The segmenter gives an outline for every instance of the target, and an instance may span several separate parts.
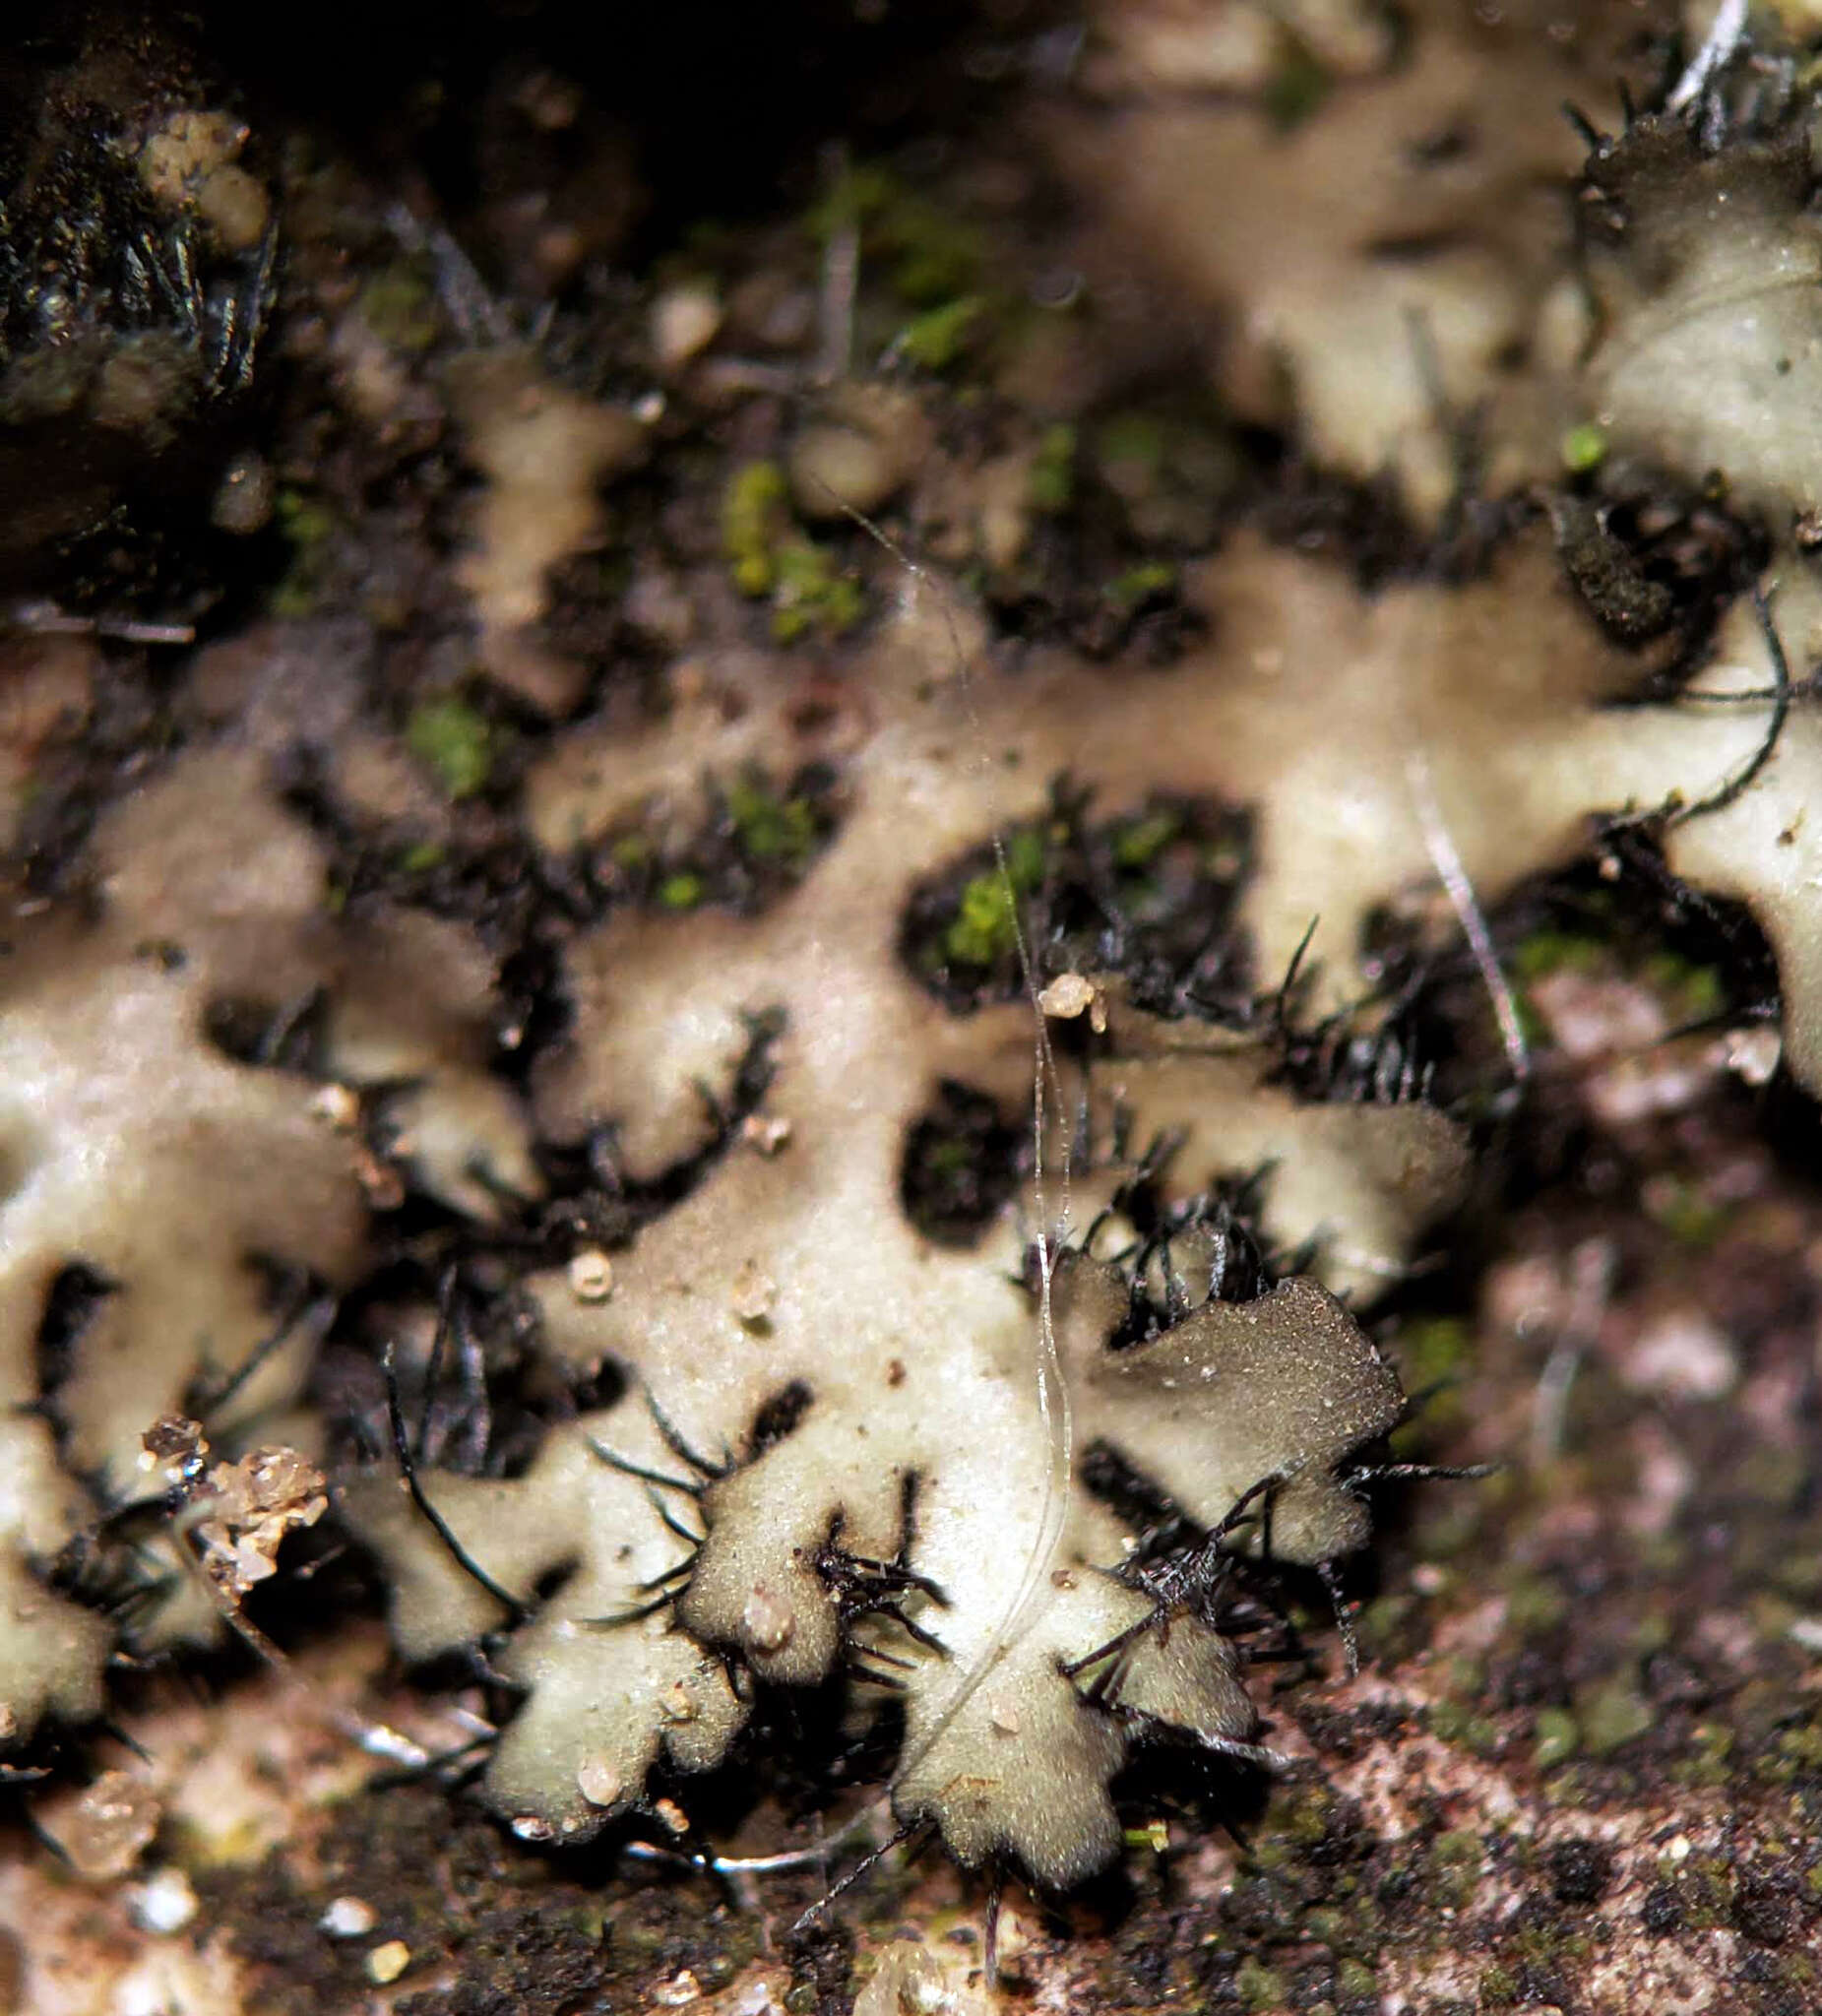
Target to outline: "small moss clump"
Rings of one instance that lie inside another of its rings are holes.
[[[705,899],[706,885],[703,876],[691,870],[680,870],[664,877],[658,887],[657,898],[660,907],[671,912],[686,912],[698,908]]]
[[[1340,1960],[1337,1970],[1337,1988],[1344,1996],[1351,2000],[1360,2000],[1376,1996],[1378,1989],[1377,1976],[1370,1966],[1352,1957],[1345,1957]]]
[[[863,262],[882,268],[895,297],[912,306],[934,306],[974,291],[986,267],[986,248],[978,229],[938,203],[911,189],[891,169],[879,163],[856,163],[842,173],[806,215],[805,224],[819,245],[826,246],[841,232],[857,232]]]
[[[1316,112],[1327,97],[1333,82],[1330,73],[1304,42],[1293,36],[1286,35],[1278,62],[1266,84],[1263,100],[1267,115],[1282,133],[1299,127]]]
[[[454,695],[423,700],[413,710],[407,726],[406,739],[411,754],[433,772],[449,799],[460,800],[482,790],[488,782],[493,757],[492,732],[486,720],[469,704]]]
[[[1013,956],[1017,945],[1016,899],[1037,888],[1044,873],[1045,850],[1041,834],[1024,828],[1007,839],[1003,876],[998,865],[963,884],[954,918],[941,939],[943,957],[952,965],[988,969]]]
[[[274,504],[274,517],[280,533],[292,551],[289,565],[271,593],[269,605],[273,616],[294,620],[309,614],[316,604],[327,569],[328,550],[336,529],[336,517],[326,505],[296,488],[281,488]]]
[[[368,327],[390,346],[411,352],[428,351],[443,334],[433,278],[429,273],[408,259],[381,269],[363,284],[358,298],[360,312]]]
[[[1568,1762],[1581,1747],[1581,1732],[1575,1717],[1568,1709],[1556,1706],[1546,1706],[1539,1711],[1535,1726],[1534,1761],[1539,1772],[1549,1772]]]
[[[1110,580],[1103,592],[1103,599],[1118,616],[1130,617],[1147,604],[1172,595],[1176,590],[1178,578],[1176,568],[1167,562],[1149,562],[1136,565]]]
[[[723,547],[732,564],[735,587],[744,595],[755,598],[771,594],[778,581],[776,550],[788,519],[788,494],[785,474],[777,461],[759,460],[744,465],[733,472],[724,495],[723,514]]]
[[[854,626],[865,606],[858,582],[840,570],[829,550],[793,531],[785,473],[775,460],[758,460],[739,467],[729,480],[723,503],[723,542],[738,592],[754,599],[770,597],[773,602],[772,633],[777,642],[789,645],[815,629],[836,637]]]
[[[1444,1700],[1434,1704],[1426,1713],[1430,1732],[1442,1741],[1481,1756],[1491,1755],[1499,1749],[1499,1731],[1490,1718],[1476,1712],[1463,1701]]]
[[[1397,1335],[1395,1354],[1407,1390],[1423,1401],[1395,1432],[1392,1441],[1393,1452],[1402,1459],[1413,1459],[1438,1439],[1445,1439],[1462,1425],[1466,1412],[1460,1385],[1473,1364],[1475,1336],[1471,1325],[1457,1317],[1438,1317],[1408,1322]]]
[[[1075,495],[1075,465],[1077,438],[1075,427],[1065,422],[1059,422],[1044,428],[1031,471],[1029,485],[1030,502],[1034,510],[1048,515],[1057,515],[1068,511]]]
[[[892,359],[928,372],[941,372],[953,366],[965,352],[988,305],[982,297],[971,293],[920,313],[902,327],[889,346],[888,354]]]
[[[1249,2010],[1264,2011],[1281,2007],[1287,1999],[1287,1987],[1282,1975],[1249,1954],[1241,1963],[1235,1974],[1233,1984],[1243,2003]]]
[[[750,860],[782,866],[792,871],[801,870],[815,848],[820,834],[813,806],[806,797],[778,794],[767,788],[762,778],[747,775],[728,787],[724,797],[737,846]]]
[[[1183,814],[1173,808],[1165,807],[1119,826],[1111,834],[1110,845],[1113,861],[1121,871],[1139,873],[1150,867],[1162,851],[1184,830]]]
[[[814,629],[836,637],[852,628],[863,612],[863,598],[858,583],[839,570],[829,550],[808,539],[794,538],[781,542],[774,554],[775,577],[772,633],[779,644],[792,644]]]
[[[1616,1678],[1590,1693],[1580,1704],[1579,1722],[1586,1749],[1594,1756],[1607,1756],[1650,1731],[1656,1718],[1650,1705],[1629,1682]]]
[[[1607,441],[1602,429],[1593,422],[1585,422],[1570,428],[1563,436],[1560,450],[1563,467],[1570,474],[1585,474],[1597,469],[1606,457]]]

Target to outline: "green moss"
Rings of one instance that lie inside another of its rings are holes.
[[[1689,1930],[1715,1930],[1730,1924],[1736,1885],[1731,1865],[1725,1858],[1710,1856],[1693,1858],[1681,1865],[1661,1862],[1660,1869],[1674,1883]]]
[[[1558,1967],[1567,1962],[1585,1959],[1591,1950],[1591,1943],[1586,1934],[1570,1930],[1562,1922],[1533,1922],[1522,1926],[1512,1934],[1511,1947],[1513,1958],[1537,1968]]]
[[[1799,1778],[1811,1778],[1822,1774],[1822,1724],[1811,1722],[1780,1732],[1774,1749],[1756,1761],[1755,1775],[1772,1784],[1787,1785]]]
[[[825,248],[843,231],[858,229],[879,216],[900,193],[898,180],[883,164],[866,162],[848,165],[803,213],[803,226],[820,248]]]
[[[857,622],[865,609],[860,586],[851,577],[839,571],[828,550],[806,538],[790,538],[778,545],[773,556],[775,574],[772,633],[777,642],[789,645],[815,629],[833,637],[843,634]]]
[[[1641,1188],[1640,1201],[1645,1213],[1679,1244],[1695,1252],[1710,1250],[1725,1229],[1731,1216],[1728,1208],[1706,1197],[1697,1183],[1664,1172],[1647,1181]]]
[[[1013,899],[996,871],[974,878],[963,887],[955,918],[943,936],[943,951],[949,963],[987,968],[1012,955],[1016,948],[1015,910]]]
[[[755,598],[772,593],[779,576],[774,552],[788,522],[787,482],[782,468],[776,461],[760,460],[743,465],[732,473],[723,502],[723,549],[732,564],[734,584],[742,594]]]
[[[946,301],[976,286],[986,266],[986,249],[979,229],[945,207],[907,187],[893,171],[879,163],[861,162],[845,169],[805,215],[805,225],[820,246],[827,246],[840,232],[858,232],[863,261],[884,267],[893,292],[907,304],[927,305]]]
[[[1432,1858],[1442,1867],[1480,1867],[1484,1859],[1484,1847],[1481,1837],[1471,1829],[1446,1830],[1434,1838],[1430,1850]]]
[[[411,874],[427,872],[442,864],[446,856],[446,850],[441,843],[427,841],[415,844],[403,851],[399,859],[399,866],[402,872]]]
[[[1067,511],[1074,499],[1077,441],[1076,429],[1064,421],[1044,428],[1029,477],[1029,496],[1032,507],[1041,513],[1056,515]]]
[[[486,720],[462,699],[452,695],[423,700],[414,708],[407,725],[406,740],[410,752],[435,774],[447,796],[456,801],[473,794],[486,787],[492,760],[492,734]]]
[[[772,628],[776,641],[788,645],[813,630],[839,636],[858,621],[864,606],[859,583],[840,571],[826,548],[793,532],[785,473],[775,460],[758,460],[740,466],[730,477],[723,496],[722,522],[723,552],[731,563],[734,583],[739,592],[753,599],[771,596],[774,605]]]
[[[1524,1575],[1512,1584],[1507,1594],[1507,1622],[1510,1628],[1525,1636],[1540,1635],[1553,1629],[1567,1613],[1568,1601],[1556,1583],[1541,1575]]]
[[[1171,594],[1176,588],[1178,576],[1175,567],[1166,562],[1150,562],[1137,565],[1114,577],[1102,592],[1103,598],[1119,615],[1131,615],[1149,601]]]
[[[1460,1425],[1465,1410],[1458,1386],[1474,1360],[1475,1334],[1471,1326],[1457,1317],[1414,1320],[1405,1325],[1396,1339],[1395,1352],[1405,1389],[1418,1402],[1413,1415],[1393,1432],[1393,1451],[1403,1459],[1414,1457],[1433,1439],[1448,1436]]]
[[[747,777],[727,788],[725,803],[739,849],[752,860],[778,863],[793,869],[801,867],[814,850],[818,836],[814,811],[804,798],[782,796],[769,790],[760,779]]]
[[[1348,1999],[1363,1999],[1378,1994],[1377,1975],[1371,1967],[1355,1958],[1345,1957],[1338,1963],[1336,1981],[1339,1991]]]
[[[1435,1890],[1441,1900],[1456,1910],[1466,1909],[1473,1901],[1484,1861],[1484,1850],[1479,1836],[1469,1830],[1449,1830],[1437,1836],[1430,1846],[1430,1855],[1436,1870]]]
[[[1511,978],[1523,985],[1561,970],[1590,973],[1608,963],[1607,946],[1598,938],[1579,933],[1546,928],[1532,933],[1514,949],[1508,965]]]
[[[358,302],[363,319],[380,339],[393,347],[419,353],[434,346],[442,333],[433,276],[409,260],[401,260],[373,274],[361,286]]]
[[[1285,2003],[1288,1991],[1284,1977],[1249,1954],[1241,1963],[1233,1978],[1233,1985],[1243,2004],[1250,2009],[1260,2011],[1278,2008]]]
[[[1517,2002],[1519,1988],[1516,1977],[1508,1968],[1499,1963],[1485,1969],[1479,1979],[1477,1992],[1481,2008],[1505,2008]]]
[[[1268,116],[1281,131],[1290,131],[1312,116],[1326,99],[1333,81],[1329,72],[1300,38],[1287,34],[1282,37],[1281,56],[1264,89],[1263,103]]]
[[[1729,1760],[1735,1743],[1734,1731],[1720,1723],[1702,1723],[1692,1732],[1689,1754],[1672,1766],[1672,1775],[1679,1783],[1700,1788],[1718,1788],[1729,1783],[1732,1773]]]
[[[336,530],[336,518],[326,505],[296,488],[282,488],[275,499],[274,518],[281,535],[291,548],[291,557],[285,572],[270,594],[269,606],[274,616],[294,620],[309,614],[316,604],[327,564],[329,546]]]
[[[691,870],[681,870],[668,875],[660,883],[656,898],[662,908],[675,912],[687,912],[700,906],[706,894],[706,885],[703,876]]]
[[[888,346],[889,357],[918,369],[941,373],[957,362],[974,337],[987,306],[984,296],[965,294],[921,313],[903,326]]]
[[[1441,1740],[1482,1756],[1494,1754],[1499,1744],[1499,1732],[1496,1725],[1487,1717],[1475,1711],[1465,1702],[1445,1700],[1432,1705],[1427,1713],[1429,1731]]]
[[[1394,1591],[1376,1598],[1367,1604],[1356,1620],[1356,1628],[1363,1650],[1395,1664],[1414,1647],[1422,1612],[1418,1600],[1408,1592]]]
[[[1563,467],[1571,474],[1591,472],[1604,460],[1608,445],[1603,430],[1594,422],[1585,422],[1569,428],[1562,437],[1560,451]]]
[[[1016,903],[1020,896],[1028,895],[1041,883],[1046,862],[1043,836],[1030,827],[1013,832],[1006,843],[1004,875],[998,864],[963,885],[954,918],[941,939],[943,958],[951,964],[988,969],[1012,957],[1017,947]]]
[[[1806,1605],[1822,1594],[1822,1553],[1812,1550],[1783,1555],[1771,1562],[1768,1567],[1769,1578],[1781,1592]]]
[[[1616,1678],[1586,1694],[1579,1703],[1579,1720],[1585,1747],[1594,1756],[1607,1756],[1649,1732],[1654,1725],[1655,1715],[1650,1705],[1627,1680]]]
[[[1722,972],[1716,965],[1697,963],[1670,952],[1660,952],[1647,959],[1641,976],[1663,999],[1675,1024],[1684,1025],[1706,1022],[1720,1015],[1728,1005],[1728,991]]]
[[[1104,477],[1120,491],[1155,483],[1164,464],[1167,444],[1164,427],[1157,415],[1140,410],[1111,414],[1098,426],[1094,438],[1096,460]]]
[[[1163,850],[1183,832],[1184,820],[1179,812],[1166,808],[1141,817],[1116,829],[1111,837],[1110,848],[1114,865],[1123,872],[1138,873],[1150,867]]]
[[[1534,1762],[1539,1773],[1554,1770],[1575,1755],[1581,1744],[1581,1730],[1575,1717],[1567,1708],[1548,1706],[1539,1710],[1535,1724]]]

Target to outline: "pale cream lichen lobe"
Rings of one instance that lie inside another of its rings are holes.
[[[401,1163],[454,1208],[493,1216],[501,1190],[535,1191],[523,1119],[484,1067],[489,966],[456,927],[406,914],[331,915],[321,841],[277,802],[256,759],[228,745],[195,752],[121,800],[102,819],[86,851],[92,901],[15,902],[0,973],[0,1427],[12,1480],[0,1540],[13,1629],[0,1636],[0,1699],[22,1735],[48,1710],[77,1721],[99,1710],[98,1674],[115,1635],[106,1617],[43,1587],[30,1571],[137,1490],[141,1434],[162,1414],[207,1407],[212,1433],[227,1437],[297,1400],[339,1291],[366,1263],[368,1213],[356,1144],[323,1109],[320,1078],[241,1061],[214,1040],[210,1016],[225,1001],[260,1001],[273,1016],[324,996],[324,1057],[331,1086],[401,1082]],[[74,1273],[93,1288],[46,1389],[37,1352],[56,1289]],[[139,1617],[140,1644],[213,1631],[212,1606],[182,1589]],[[396,984],[402,962],[414,976],[409,992]]]

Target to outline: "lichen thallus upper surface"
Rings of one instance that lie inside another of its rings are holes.
[[[763,1686],[819,1684],[839,1666],[899,1699],[906,1738],[892,1796],[902,1822],[930,1821],[965,1861],[1006,1856],[1059,1885],[1099,1867],[1120,1842],[1109,1785],[1135,1739],[1172,1729],[1216,1754],[1250,1756],[1258,1723],[1225,1619],[1229,1554],[1327,1567],[1361,1544],[1368,1525],[1354,1461],[1403,1412],[1397,1380],[1342,1303],[1306,1275],[1224,1300],[1223,1241],[1213,1185],[1283,1164],[1253,1201],[1263,1235],[1358,1289],[1400,1262],[1460,1182],[1462,1140],[1442,1114],[1415,1102],[1314,1103],[1272,1082],[1286,1055],[1276,1016],[1162,1020],[1133,1004],[1134,985],[1104,970],[1045,1140],[1045,1189],[962,1243],[935,1244],[905,1218],[906,1143],[947,1084],[1015,1115],[1032,1088],[1032,1005],[1021,995],[955,1014],[932,1009],[935,970],[1004,973],[999,931],[1041,884],[1044,970],[1097,947],[1091,915],[1132,912],[1135,973],[1181,1011],[1202,983],[1232,1000],[1243,964],[1206,892],[1240,877],[1242,824],[1184,797],[1149,795],[1155,754],[1136,743],[1096,765],[1109,818],[1070,810],[1050,786],[1072,754],[1069,686],[1093,675],[1058,667],[1045,704],[957,675],[955,612],[928,593],[875,641],[865,683],[874,730],[845,769],[846,817],[834,845],[762,914],[613,912],[566,954],[571,1034],[533,1074],[540,1120],[557,1139],[614,1115],[619,1165],[638,1179],[701,1149],[748,1040],[742,1011],[780,1011],[755,1125],[613,1261],[604,1295],[559,1268],[529,1279],[547,1350],[588,1377],[611,1364],[618,1396],[550,1437],[523,1478],[430,1478],[438,1515],[493,1587],[471,1578],[386,1480],[349,1492],[352,1519],[386,1561],[400,1642],[420,1656],[509,1623],[494,1664],[527,1691],[481,1781],[488,1800],[534,1838],[584,1836],[641,1800],[655,1765],[700,1771],[725,1757]],[[1025,1240],[1059,1207],[1062,1143],[1087,1130],[1052,1287],[1056,1363],[1081,1444],[1114,1450],[1172,1509],[1170,1563],[1057,1452],[1056,1393],[1047,1419]],[[653,752],[623,739],[591,755],[585,801],[571,761],[531,784],[532,818],[575,841],[619,819],[611,770],[649,775]],[[720,712],[776,772],[794,732],[788,707],[759,690]],[[974,750],[1007,737],[1028,753],[1030,783],[984,786]],[[974,851],[998,799],[1014,814],[1003,879]],[[532,1593],[559,1567],[569,1578],[533,1612]]]
[[[526,1697],[485,1765],[484,1796],[529,1839],[578,1838],[728,1756],[766,1692],[849,1674],[856,1703],[897,1695],[906,1731],[892,1800],[971,1863],[1006,1856],[1063,1885],[1117,1852],[1112,1782],[1136,1739],[1173,1732],[1212,1755],[1249,1757],[1259,1729],[1242,1677],[1260,1567],[1329,1569],[1365,1541],[1371,1444],[1398,1423],[1404,1397],[1351,1309],[1398,1272],[1462,1182],[1464,1150],[1398,1036],[1323,1042],[1292,1026],[1295,994],[1269,991],[1318,915],[1324,983],[1346,986],[1363,918],[1436,867],[1411,804],[1410,724],[1424,724],[1433,784],[1468,880],[1490,897],[1575,847],[1590,811],[1619,812],[1663,840],[1671,867],[1759,906],[1782,958],[1795,1068],[1816,1078],[1813,843],[1799,816],[1818,748],[1763,611],[1726,614],[1717,664],[1690,677],[1696,624],[1650,666],[1637,654],[1677,622],[1684,557],[1720,545],[1727,588],[1759,545],[1701,491],[1718,465],[1793,571],[1780,620],[1808,624],[1814,593],[1799,566],[1814,458],[1791,454],[1779,359],[1813,349],[1813,298],[1731,261],[1814,268],[1807,158],[1784,132],[1652,120],[1595,150],[1596,275],[1610,311],[1589,370],[1614,460],[1551,498],[1554,544],[1523,529],[1464,587],[1407,579],[1368,600],[1329,565],[1237,536],[1193,588],[1220,625],[1206,655],[1125,685],[1038,651],[1014,678],[956,679],[982,641],[925,586],[851,648],[866,730],[817,742],[765,669],[733,664],[689,721],[583,724],[526,769],[525,813],[543,862],[591,857],[623,902],[591,909],[551,956],[570,1022],[522,1073],[538,1134],[641,1200],[637,1211],[549,1221],[513,1316],[583,1411],[510,1457],[419,1473],[414,1505],[384,1467],[348,1489],[347,1515],[386,1564],[400,1644],[412,1656],[474,1643]],[[197,1030],[224,991],[270,989],[274,969],[330,1007],[319,1061],[338,1081],[411,1102],[422,1186],[475,1221],[507,1216],[541,1185],[519,1114],[480,1068],[497,969],[466,934],[388,914],[319,915],[321,861],[250,765],[220,793],[265,879],[249,897],[203,875],[173,896],[134,864],[167,859],[200,801],[182,768],[96,836],[99,921],[58,918],[11,955],[13,1080],[63,1091],[11,1115],[20,1167],[60,1189],[99,1266],[104,1318],[68,1351],[61,1427],[85,1466],[124,1466],[132,1437],[98,1394],[109,1338],[197,1327],[183,1272],[87,1188],[85,1156],[154,1154],[119,1134],[181,1113],[197,1134],[255,1143],[217,1245],[181,1247],[211,1292],[276,1225],[300,1281],[333,1289],[358,1273],[358,1197],[279,1086],[203,1055]],[[1016,924],[1025,920],[1038,981],[1079,980],[1035,1193],[1022,1143],[1033,1073]],[[409,746],[464,798],[486,783],[486,724],[449,702],[413,717]],[[656,778],[702,770],[701,722],[715,721],[709,840],[654,849],[641,823]],[[73,1605],[54,1613],[70,1688],[41,1662],[24,1680],[28,1712],[92,1713],[103,1644]],[[4,1286],[35,1310],[70,1281],[65,1230],[14,1215],[31,1231]],[[1041,1228],[1074,1465],[1043,1416],[1033,1234]],[[138,1354],[140,1412],[220,1382],[176,1346]],[[105,997],[119,1122],[71,1091]],[[1777,292],[1769,350],[1715,341],[1715,321]],[[400,1014],[398,976],[432,966],[460,1010]],[[1719,189],[1760,226],[1716,250],[1698,223]],[[254,1349],[267,1311],[243,1288],[213,1327]],[[44,1422],[19,1427],[20,1469],[63,1482]],[[298,1366],[279,1353],[259,1399],[290,1398]],[[1064,1140],[1075,1149],[1069,1231],[1057,1234]],[[1723,350],[1728,398],[1688,402]],[[10,1549],[8,1603],[42,1596]]]

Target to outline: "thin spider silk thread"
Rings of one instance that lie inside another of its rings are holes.
[[[1037,1392],[1047,1456],[1037,1530],[1015,1597],[1005,1609],[985,1650],[947,1698],[934,1722],[897,1768],[887,1789],[834,1833],[812,1847],[760,1857],[708,1858],[718,1873],[766,1873],[813,1865],[859,1834],[937,1744],[987,1678],[1036,1621],[1046,1580],[1045,1570],[1063,1531],[1074,1473],[1073,1410],[1054,1331],[1053,1279],[1057,1258],[1067,1241],[1072,1184],[1071,1147],[1066,1127],[1060,1134],[1060,1214],[1054,1238],[1050,1228],[1044,1160],[1045,1133],[1050,1100],[1061,1114],[1065,1102],[1029,943],[1007,858],[1004,826],[975,700],[973,676],[955,620],[954,605],[942,585],[871,519],[836,497],[844,514],[870,536],[918,587],[932,594],[947,633],[974,745],[974,765],[985,778],[993,822],[992,845],[997,871],[1008,908],[1022,980],[1034,1015],[1033,1183],[1038,1268]],[[817,1915],[830,1899],[824,1898],[802,1915],[799,1925]]]

